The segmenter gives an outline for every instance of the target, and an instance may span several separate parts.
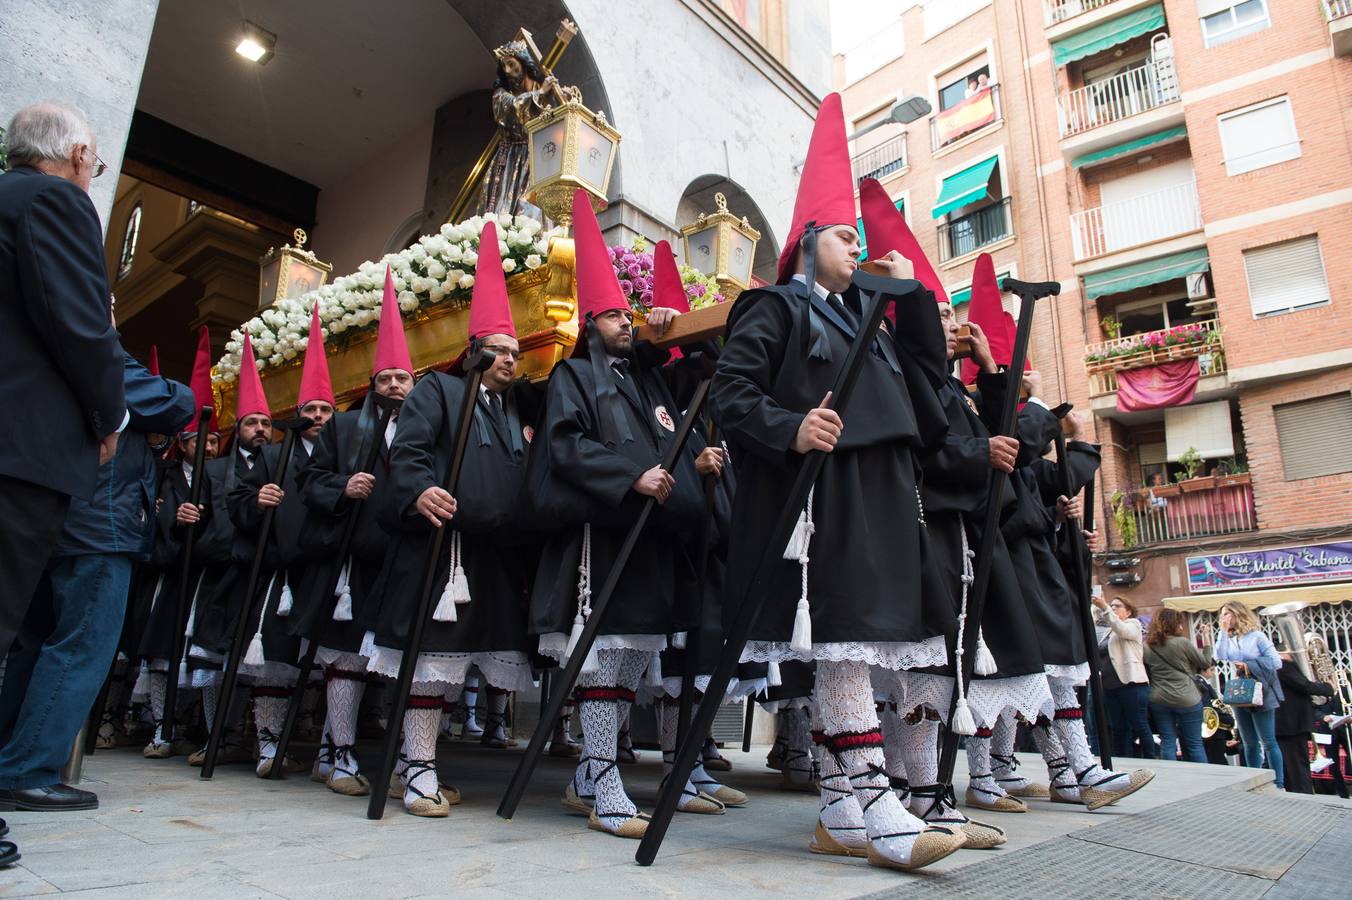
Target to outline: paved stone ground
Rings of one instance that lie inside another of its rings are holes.
[[[1348,897],[1352,874],[1352,805],[1325,798],[1291,798],[1268,787],[1270,772],[1179,763],[1153,764],[1159,774],[1150,786],[1116,806],[1095,813],[1036,801],[1030,814],[988,816],[1010,832],[1010,843],[995,851],[962,851],[922,874],[909,876],[869,867],[864,861],[813,856],[805,851],[816,808],[812,796],[777,791],[777,774],[763,768],[763,749],[749,754],[725,751],[736,767],[726,780],[751,795],[751,805],[719,817],[677,815],[656,865],[643,869],[632,862],[636,843],[596,833],[557,804],[571,765],[546,758],[514,821],[501,821],[493,813],[518,754],[456,743],[441,750],[444,778],[460,787],[466,799],[446,820],[417,820],[393,800],[379,823],[365,819],[365,800],[340,797],[298,775],[280,783],[256,779],[248,767],[225,766],[206,784],[181,759],[148,762],[132,749],[100,752],[85,763],[85,786],[100,793],[101,809],[85,813],[5,813],[24,856],[18,868],[0,872],[0,898],[67,893],[83,898],[307,898],[456,896],[545,898],[656,896],[794,896],[851,897],[878,894],[1032,897]],[[652,805],[660,776],[657,753],[648,750],[642,762],[623,771],[639,806]],[[1105,871],[1112,877],[1085,882]]]

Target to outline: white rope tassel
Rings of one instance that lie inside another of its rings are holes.
[[[646,672],[645,684],[649,687],[659,689],[663,687],[663,676],[661,664],[661,651],[654,651],[651,655],[651,660]]]
[[[782,686],[782,678],[778,661],[770,660],[767,666],[767,675],[766,682],[768,687],[777,687]]]
[[[350,583],[350,558],[340,571],[335,591],[337,599],[332,617],[333,621],[352,621],[353,617],[352,598]]]
[[[962,660],[964,655],[965,631],[967,615],[968,588],[973,578],[971,571],[971,552],[968,546],[964,523],[959,519],[963,560],[962,593],[955,650],[955,661],[954,665],[958,698],[950,725],[952,732],[961,735],[975,735],[976,725],[966,699],[966,688],[963,672]]]
[[[988,676],[995,675],[999,670],[995,659],[984,639],[984,629],[979,626],[974,671],[977,675]],[[967,596],[970,586],[974,581],[973,561],[975,554],[969,546],[964,524],[960,519],[963,558],[962,595],[963,608],[966,608]]]
[[[470,602],[470,597],[467,578],[462,565],[460,534],[458,530],[452,532],[450,557],[447,582],[433,615],[434,621],[453,622],[458,620],[456,605]]]
[[[292,610],[293,600],[293,595],[289,583],[289,571],[282,588],[276,613],[277,616],[284,617],[289,616]],[[349,604],[349,619],[350,617],[350,602]]]
[[[669,643],[672,649],[682,650],[686,649],[688,640],[688,632],[682,631],[671,634]]]
[[[808,553],[812,535],[815,529],[812,516],[815,487],[809,491],[807,502],[786,548],[785,558],[796,559],[801,568],[801,592],[795,612],[792,635],[790,641],[790,649],[801,654],[810,655],[812,650],[812,628],[808,595],[808,574],[809,558]],[[793,556],[789,556],[790,551],[796,551]]]
[[[242,664],[258,667],[263,666],[266,662],[264,654],[263,641],[261,631],[267,611],[267,600],[275,583],[276,573],[274,573],[269,580],[264,596],[257,629],[251,640]]]
[[[583,538],[579,564],[578,597],[577,611],[573,622],[565,652],[565,657],[570,658],[576,650],[585,624],[591,613],[591,560],[590,523],[584,523]],[[599,661],[594,641],[580,671],[589,673],[596,671],[599,666]]]

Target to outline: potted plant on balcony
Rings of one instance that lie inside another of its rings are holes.
[[[1100,319],[1100,326],[1108,340],[1115,340],[1119,338],[1121,334],[1122,325],[1112,314],[1108,314]]]
[[[1205,462],[1194,447],[1190,447],[1179,457],[1179,463],[1184,466],[1184,471],[1177,476],[1181,490],[1186,493],[1208,490],[1212,490],[1216,487],[1217,477],[1201,474]]]
[[[1110,498],[1110,504],[1116,528],[1124,549],[1131,549],[1136,546],[1138,538],[1135,519],[1127,501],[1127,495],[1120,491],[1115,491]]]
[[[1251,484],[1251,475],[1247,464],[1239,462],[1233,457],[1231,457],[1221,463],[1222,474],[1217,478],[1217,487],[1233,487]]]

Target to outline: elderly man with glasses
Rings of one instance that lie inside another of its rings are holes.
[[[123,374],[124,356],[113,324],[100,223],[87,189],[101,169],[94,135],[82,112],[50,101],[20,109],[7,128],[9,172],[0,178],[0,360],[0,395],[6,398],[6,426],[0,433],[0,572],[5,573],[0,605],[0,653],[8,654],[17,634],[32,637],[34,622],[62,616],[62,609],[28,609],[61,530],[72,498],[91,499],[103,464],[112,458],[127,417]],[[64,785],[9,783],[0,775],[0,809],[65,808],[71,800]]]

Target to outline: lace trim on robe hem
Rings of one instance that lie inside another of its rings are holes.
[[[342,671],[354,673],[364,673],[368,671],[369,659],[362,654],[335,650],[321,646],[316,651],[316,663],[321,666],[331,666]]]
[[[1041,674],[1008,677],[975,679],[969,683],[967,694],[968,705],[978,726],[992,729],[1000,716],[1008,712],[1017,713],[1030,722],[1040,715],[1051,716],[1055,707],[1046,676]],[[942,721],[947,721],[955,681],[954,677],[922,673],[908,673],[905,677],[904,697],[898,701],[898,711],[903,715],[922,705],[938,712]]]
[[[1087,662],[1074,665],[1062,665],[1044,664],[1044,671],[1046,676],[1072,680],[1077,687],[1088,683],[1089,670]]]
[[[640,705],[647,706],[663,696],[679,699],[683,688],[683,678],[675,676],[663,678],[662,688],[658,689],[645,682],[641,683],[636,693],[636,702]],[[747,681],[732,679],[724,695],[723,705],[738,703],[747,697],[763,693],[765,689],[765,679],[755,679]],[[711,679],[710,675],[697,675],[695,681],[696,687],[700,694],[706,692]]]
[[[507,691],[518,691],[530,688],[535,684],[528,656],[521,651],[497,651],[499,652],[449,653],[425,652],[419,654],[413,681],[451,685],[462,685],[471,666],[477,666],[488,685]],[[367,670],[378,675],[394,679],[398,677],[404,651],[383,647],[375,643],[374,634],[368,631],[362,642],[362,655],[369,658]]]
[[[825,660],[834,662],[857,661],[892,670],[906,670],[946,665],[948,660],[945,638],[940,635],[918,642],[846,642],[814,643],[808,655],[793,650],[787,642],[749,641],[741,654],[741,662],[772,662]]]
[[[594,647],[598,650],[627,649],[649,652],[659,652],[668,648],[667,634],[646,635],[612,634],[596,636]],[[569,635],[561,632],[553,632],[539,636],[539,652],[556,660],[562,665],[566,662],[566,651]]]

